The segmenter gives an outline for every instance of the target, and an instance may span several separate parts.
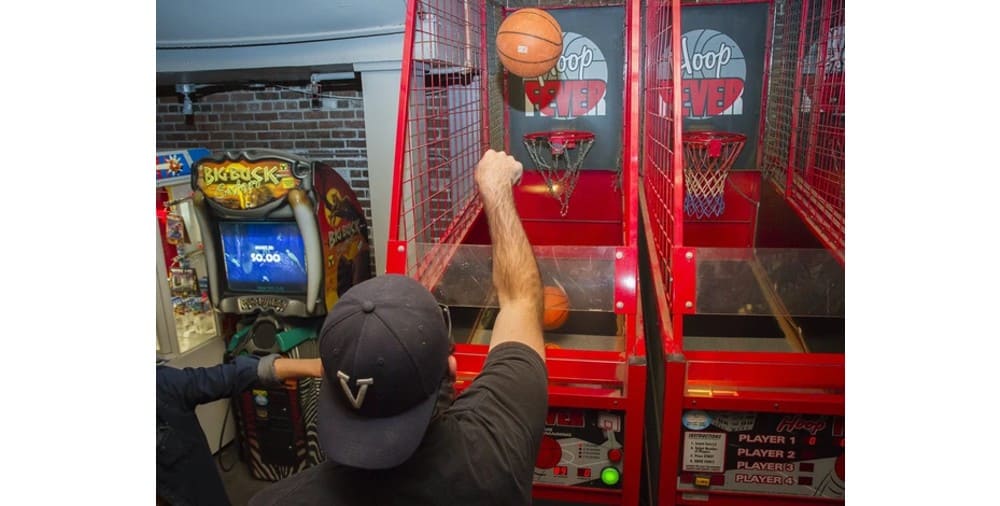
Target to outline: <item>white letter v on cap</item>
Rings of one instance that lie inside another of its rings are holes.
[[[338,370],[337,375],[343,390],[347,396],[350,402],[355,409],[360,409],[363,403],[368,386],[373,384],[374,382],[373,378],[360,379],[356,380],[356,384],[360,387],[357,397],[355,397],[347,382],[350,378],[348,375]]]

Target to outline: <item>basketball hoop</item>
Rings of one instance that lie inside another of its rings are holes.
[[[684,182],[685,188],[684,209],[686,215],[698,218],[716,217],[722,215],[724,210],[724,189],[728,172],[744,146],[746,139],[745,135],[734,133],[706,131],[683,132],[682,137],[684,160]]]
[[[568,203],[579,177],[579,170],[595,139],[593,132],[578,131],[550,131],[524,134],[523,142],[528,152],[545,181],[549,193],[561,202],[560,216],[565,216],[568,210]]]

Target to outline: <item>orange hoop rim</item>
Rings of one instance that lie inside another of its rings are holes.
[[[528,133],[524,135],[524,139],[529,141],[540,140],[546,140],[551,144],[556,144],[571,145],[578,142],[585,141],[593,141],[595,137],[594,133],[586,131],[566,130],[558,130],[554,131],[543,131]]]
[[[727,144],[734,143],[741,143],[746,141],[746,135],[732,132],[714,131],[691,131],[682,133],[682,143],[689,145],[702,145],[707,146],[713,142],[719,142]]]

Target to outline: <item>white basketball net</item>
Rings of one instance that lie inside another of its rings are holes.
[[[685,214],[699,218],[704,218],[721,216],[725,210],[724,191],[729,170],[743,148],[744,140],[732,140],[726,141],[714,139],[708,142],[684,142],[684,177],[685,193],[684,204]]]

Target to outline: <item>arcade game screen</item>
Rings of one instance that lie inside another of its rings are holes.
[[[304,241],[295,222],[221,222],[219,226],[227,283],[230,290],[240,292],[271,293],[305,293],[307,282]]]

